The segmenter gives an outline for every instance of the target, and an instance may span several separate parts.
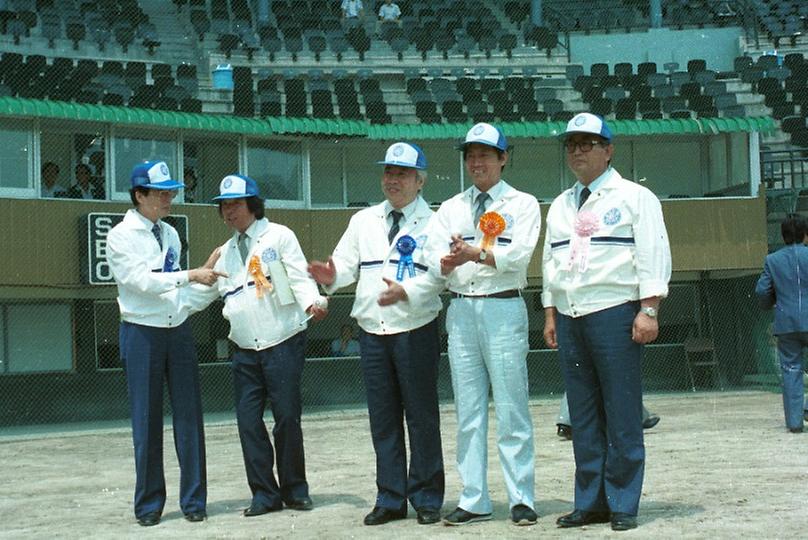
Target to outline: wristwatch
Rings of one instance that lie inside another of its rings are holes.
[[[640,311],[649,317],[653,319],[657,319],[657,311],[654,307],[648,306],[643,306],[645,307],[641,307]]]
[[[482,263],[487,259],[488,253],[485,249],[481,249],[481,250],[478,257],[478,263]]]

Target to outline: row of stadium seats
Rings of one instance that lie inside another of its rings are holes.
[[[73,58],[61,57],[53,58],[49,64],[47,58],[41,55],[30,55],[25,58],[19,53],[5,52],[0,57],[0,94],[35,99],[46,99],[138,107],[201,112],[202,106],[198,96],[198,81],[195,65],[181,64],[175,68],[169,64],[149,64],[132,61],[125,64],[117,61],[106,61],[100,64],[94,60],[84,59],[74,62]]]
[[[38,0],[34,3],[26,2],[12,2],[12,6],[18,10],[0,10],[0,32],[12,36],[15,44],[19,44],[22,37],[30,37],[34,32],[48,40],[49,47],[54,48],[58,39],[69,39],[73,44],[74,49],[78,49],[81,42],[88,40],[95,43],[102,52],[113,38],[125,55],[129,47],[138,38],[151,54],[160,44],[155,27],[135,0],[109,0],[102,2],[82,2],[78,4],[71,0]]]

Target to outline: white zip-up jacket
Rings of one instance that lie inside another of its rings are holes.
[[[538,201],[532,195],[519,191],[502,180],[488,193],[497,192],[486,211],[499,213],[506,221],[506,230],[497,237],[490,251],[495,255],[496,268],[474,262],[468,262],[456,268],[445,277],[440,275],[440,258],[449,253],[452,234],[460,234],[466,242],[477,246],[481,245],[483,234],[473,221],[474,198],[475,188],[470,188],[443,203],[432,220],[429,233],[430,242],[427,247],[428,259],[434,270],[425,276],[403,284],[410,301],[417,301],[435,294],[444,284],[450,291],[466,295],[483,295],[523,288],[527,285],[527,268],[540,235],[541,217]]]
[[[546,219],[546,233],[543,256],[543,286],[542,301],[545,308],[554,306],[560,313],[572,317],[579,317],[627,302],[646,298],[667,296],[672,264],[668,237],[659,200],[649,189],[625,179],[615,169],[610,169],[601,186],[590,195],[579,211],[592,217],[595,228],[590,237],[586,264],[582,272],[579,258],[570,264],[571,243],[575,234],[575,221],[579,214],[574,187],[565,190],[552,203]]]
[[[134,209],[129,209],[119,224],[112,228],[107,237],[107,259],[118,288],[118,301],[122,321],[153,327],[167,328],[179,326],[187,319],[189,312],[185,299],[188,289],[188,272],[180,270],[181,245],[178,233],[170,225],[158,220],[161,232],[162,250],[152,232],[153,223]]]
[[[242,349],[262,350],[282,342],[307,327],[305,310],[320,298],[316,283],[308,274],[306,260],[295,234],[288,227],[270,222],[265,218],[255,222],[248,231],[252,238],[252,244],[245,263],[242,262],[238,247],[238,232],[220,248],[220,257],[213,269],[229,274],[227,278],[219,278],[215,286],[209,287],[193,285],[190,309],[196,312],[220,295],[224,302],[223,315],[230,323],[229,339]],[[272,278],[269,262],[280,261],[288,277],[288,282],[294,297],[294,303],[281,304],[277,289],[280,281],[278,277]],[[274,287],[271,293],[265,292],[262,298],[258,298],[254,278],[248,271],[249,260],[256,255],[261,262],[262,271]]]
[[[387,288],[382,276],[395,281],[399,262],[399,254],[395,246],[398,239],[407,234],[416,241],[416,247],[412,255],[416,276],[427,272],[428,267],[424,258],[423,247],[427,240],[427,226],[434,213],[419,195],[414,210],[402,226],[392,243],[388,242],[387,234],[388,228],[386,210],[390,208],[389,203],[382,203],[362,210],[353,215],[345,232],[341,238],[332,255],[337,273],[333,284],[324,289],[329,293],[358,281],[351,316],[356,319],[360,327],[368,333],[386,335],[408,331],[419,328],[436,318],[443,305],[437,293],[418,302],[405,301],[389,306],[379,306],[377,302],[379,294]],[[412,279],[406,270],[402,279],[402,284]]]

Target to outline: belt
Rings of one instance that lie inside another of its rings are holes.
[[[451,298],[469,298],[473,299],[482,298],[487,298],[504,299],[515,298],[520,296],[520,291],[517,289],[508,290],[495,293],[479,295],[469,295],[453,292],[451,292]]]

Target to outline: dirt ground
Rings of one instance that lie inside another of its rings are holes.
[[[207,423],[208,489],[208,520],[202,524],[185,522],[177,505],[178,473],[169,429],[166,434],[167,504],[161,525],[146,529],[136,525],[132,508],[134,469],[129,428],[1,436],[0,441],[0,538],[116,538],[121,537],[194,538],[430,538],[434,537],[535,538],[630,536],[641,538],[805,538],[808,534],[805,494],[808,480],[808,433],[796,435],[785,430],[780,394],[762,392],[648,395],[644,403],[663,418],[658,426],[646,432],[647,465],[637,530],[615,534],[604,524],[573,530],[556,529],[555,518],[572,509],[573,485],[572,445],[554,435],[557,400],[543,399],[531,403],[535,428],[537,525],[517,528],[508,521],[508,506],[494,441],[493,413],[490,432],[489,481],[495,506],[493,521],[458,527],[418,525],[412,510],[408,519],[377,527],[362,526],[362,517],[372,508],[375,495],[374,460],[365,410],[313,414],[303,417],[308,476],[315,507],[311,512],[286,511],[245,519],[240,512],[250,502],[233,418]],[[460,487],[455,465],[455,421],[452,403],[441,408],[447,491],[443,513],[454,509]]]

